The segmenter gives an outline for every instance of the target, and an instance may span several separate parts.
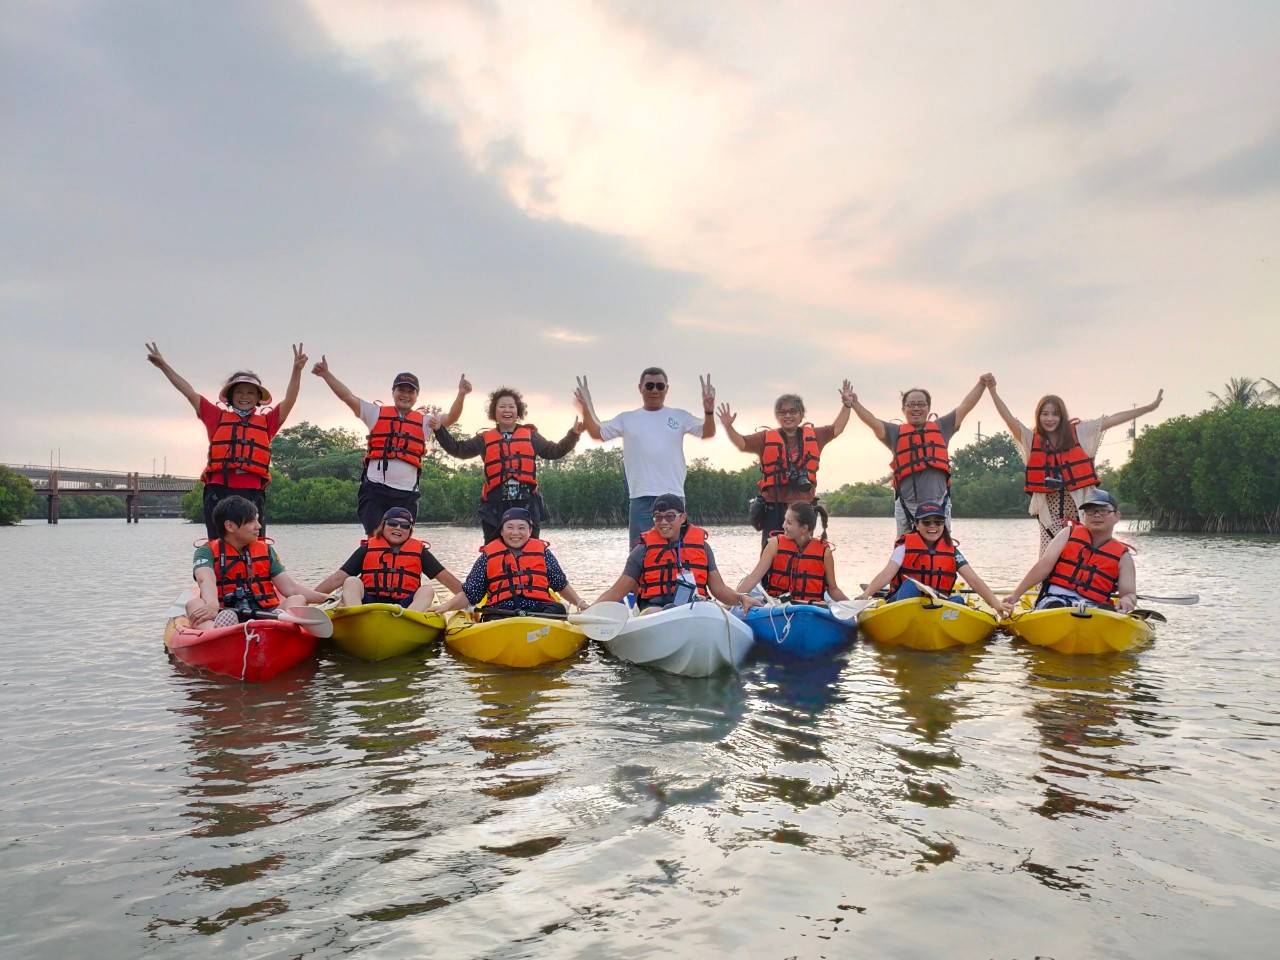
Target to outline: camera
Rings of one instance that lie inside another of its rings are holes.
[[[806,491],[811,490],[813,485],[809,478],[807,473],[802,471],[797,468],[791,468],[787,474],[787,483],[799,490]]]

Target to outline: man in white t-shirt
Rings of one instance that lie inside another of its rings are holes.
[[[424,426],[424,407],[414,408],[419,392],[419,381],[413,373],[400,373],[393,380],[391,405],[372,403],[356,397],[329,369],[326,357],[314,365],[312,372],[323,379],[333,392],[369,429],[367,454],[358,495],[357,514],[367,534],[372,533],[387,510],[393,507],[403,507],[416,519],[419,496],[418,484],[421,458],[425,453],[428,439]],[[472,387],[464,375],[460,378],[457,396],[452,407],[441,421],[446,428],[459,418],[465,397]]]
[[[634,547],[642,534],[652,526],[653,500],[664,494],[673,494],[683,499],[686,470],[683,443],[686,434],[710,440],[715,434],[714,408],[715,392],[709,375],[700,378],[704,414],[701,419],[682,409],[664,406],[669,384],[665,370],[651,366],[642,372],[638,386],[643,403],[641,408],[624,412],[602,423],[597,420],[585,378],[580,378],[576,397],[583,409],[585,430],[596,440],[606,441],[621,437],[623,441],[624,472],[629,498],[629,543]]]

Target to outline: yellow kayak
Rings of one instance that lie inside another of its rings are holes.
[[[1005,624],[1015,635],[1033,645],[1050,648],[1062,654],[1094,654],[1124,651],[1150,641],[1155,634],[1151,625],[1142,618],[1098,608],[1056,608],[1044,610],[1032,610],[1021,606]]]
[[[445,621],[441,615],[407,610],[395,604],[381,603],[371,603],[348,607],[337,607],[328,611],[333,624],[332,642],[343,651],[355,657],[368,661],[378,661],[405,654],[423,645],[436,641],[444,631]]]
[[[931,651],[979,643],[991,635],[998,624],[994,616],[978,608],[945,601],[933,601],[926,597],[915,597],[888,603],[879,599],[863,610],[858,617],[859,630],[867,637],[881,644]]]
[[[535,667],[572,656],[584,645],[586,637],[582,630],[562,620],[530,615],[521,615],[479,622],[470,614],[456,613],[451,616],[444,642],[458,654],[474,660],[518,668]]]

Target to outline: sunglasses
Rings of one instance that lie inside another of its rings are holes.
[[[662,392],[667,389],[667,384],[660,382],[647,381],[642,384],[644,390],[649,391]]]
[[[407,530],[411,530],[414,526],[413,522],[409,521],[394,519],[384,521],[384,527]]]
[[[944,520],[937,518],[925,518],[917,521],[918,525],[931,527],[934,526],[944,526]]]
[[[682,514],[676,511],[669,511],[665,512],[652,514],[652,518],[654,522],[673,522],[680,518]]]

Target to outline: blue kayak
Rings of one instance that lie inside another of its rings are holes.
[[[802,604],[785,604],[752,608],[743,618],[750,628],[757,643],[769,650],[795,657],[809,657],[821,654],[849,643],[855,638],[857,628],[855,619],[844,621],[837,619],[826,606]]]

